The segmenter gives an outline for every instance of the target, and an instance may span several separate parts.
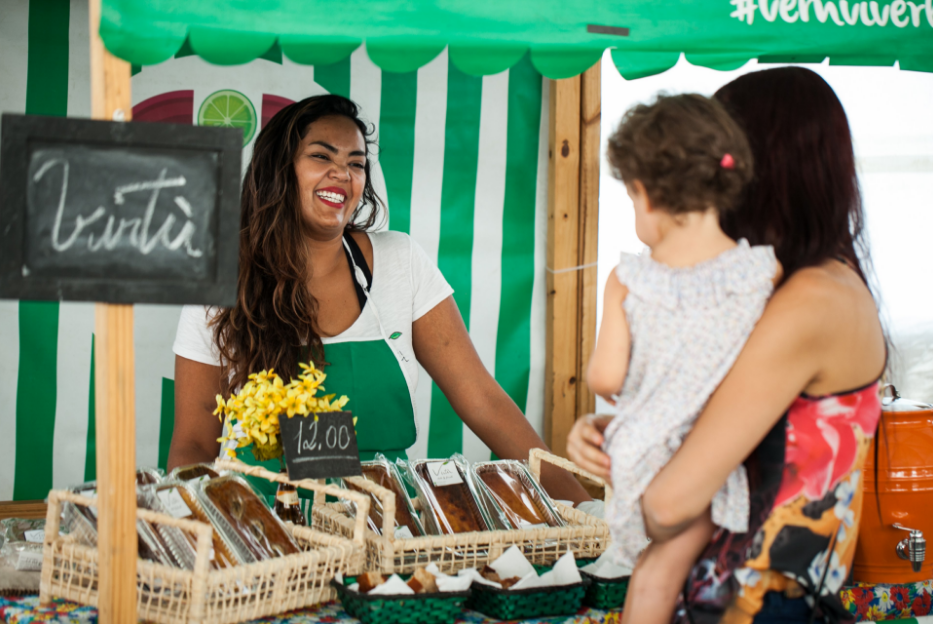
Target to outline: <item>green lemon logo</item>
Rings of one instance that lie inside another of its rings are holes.
[[[244,95],[234,90],[220,90],[209,95],[203,102],[198,113],[198,125],[206,126],[241,128],[243,133],[243,146],[247,145],[254,135],[257,127],[257,117],[255,109],[249,99]]]

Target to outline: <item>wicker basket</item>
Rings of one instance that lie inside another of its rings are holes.
[[[604,521],[557,502],[555,507],[568,524],[564,527],[474,532],[400,539],[394,538],[395,496],[391,491],[363,478],[348,477],[353,484],[381,499],[384,510],[382,536],[367,527],[364,531],[366,554],[366,569],[384,574],[407,573],[433,562],[445,573],[472,567],[480,567],[497,558],[510,546],[517,545],[532,564],[551,564],[570,550],[578,558],[594,558],[602,554],[609,542],[609,527]],[[355,529],[354,520],[347,516],[339,503],[324,504],[324,494],[316,493],[312,509],[313,527],[327,533],[349,537]],[[540,465],[543,460],[576,473],[591,476],[571,462],[539,449],[532,449],[529,466],[536,479],[540,479]],[[356,524],[361,521],[358,514]]]
[[[180,519],[137,508],[137,517],[153,523],[174,526],[197,534],[197,557],[193,572],[143,560],[137,560],[137,612],[140,620],[168,624],[226,624],[267,616],[333,599],[336,592],[329,583],[336,573],[353,574],[360,572],[364,561],[362,534],[370,499],[360,494],[306,480],[294,483],[300,487],[353,500],[359,510],[355,521],[347,519],[351,528],[348,537],[330,535],[305,527],[289,527],[301,553],[219,570],[209,570],[212,528],[205,523]],[[64,491],[50,491],[39,600],[44,604],[57,597],[88,605],[98,605],[98,549],[77,543],[74,536],[58,536],[62,501],[95,507],[97,500]],[[217,461],[218,469],[235,471],[279,482],[286,481],[285,477],[239,462]]]

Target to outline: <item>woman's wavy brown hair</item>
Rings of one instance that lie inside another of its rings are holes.
[[[286,381],[297,375],[299,356],[304,347],[310,359],[319,364],[325,363],[323,344],[316,330],[318,302],[308,288],[309,268],[301,214],[301,206],[294,161],[310,124],[325,116],[342,116],[351,119],[359,129],[367,146],[366,179],[361,200],[347,226],[347,230],[369,230],[384,216],[385,206],[376,194],[371,181],[369,156],[374,132],[359,116],[358,106],[349,99],[335,95],[319,95],[291,104],[274,116],[258,135],[242,188],[240,244],[237,300],[234,307],[222,309],[212,320],[214,342],[221,357],[223,393],[227,394],[246,383],[249,373],[273,369]]]

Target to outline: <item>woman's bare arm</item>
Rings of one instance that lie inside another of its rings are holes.
[[[175,362],[175,421],[168,461],[168,469],[187,464],[212,461],[218,456],[220,446],[217,440],[222,434],[222,425],[216,416],[212,414],[216,407],[216,396],[220,391],[221,367],[207,365],[176,355]]]
[[[868,292],[860,282],[854,286],[833,274],[839,267],[800,270],[775,294],[732,369],[712,397],[682,446],[649,486],[642,501],[648,535],[655,541],[663,541],[678,533],[705,510],[728,476],[754,449],[802,391],[840,391],[872,381],[883,366],[884,356],[883,340],[873,303]]]
[[[547,448],[517,406],[485,368],[474,347],[453,298],[449,297],[413,323],[413,343],[416,357],[444,393],[454,410],[460,417],[498,457],[506,459],[527,459],[531,448]],[[579,502],[591,499],[571,474],[561,469],[546,466],[542,476],[543,484],[549,493],[556,498]]]

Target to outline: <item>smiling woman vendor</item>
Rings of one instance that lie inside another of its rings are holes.
[[[213,413],[218,392],[226,396],[244,383],[250,373],[272,368],[285,380],[297,376],[299,358],[310,358],[319,366],[326,362],[326,392],[348,396],[357,424],[360,459],[370,459],[377,450],[391,459],[404,456],[417,437],[414,398],[419,362],[439,386],[460,418],[501,458],[526,459],[532,447],[546,447],[515,404],[483,366],[471,342],[447,282],[422,249],[403,232],[370,232],[385,210],[373,189],[370,174],[370,132],[353,102],[337,95],[314,96],[286,107],[272,118],[257,138],[243,186],[238,291],[235,307],[220,310],[189,306],[183,309],[174,346],[176,417],[168,468],[217,458],[222,427]],[[569,473],[553,468],[543,475],[544,487],[556,498],[580,501],[589,498]],[[238,451],[240,459],[255,464],[249,448]],[[269,467],[277,472],[277,459]]]

